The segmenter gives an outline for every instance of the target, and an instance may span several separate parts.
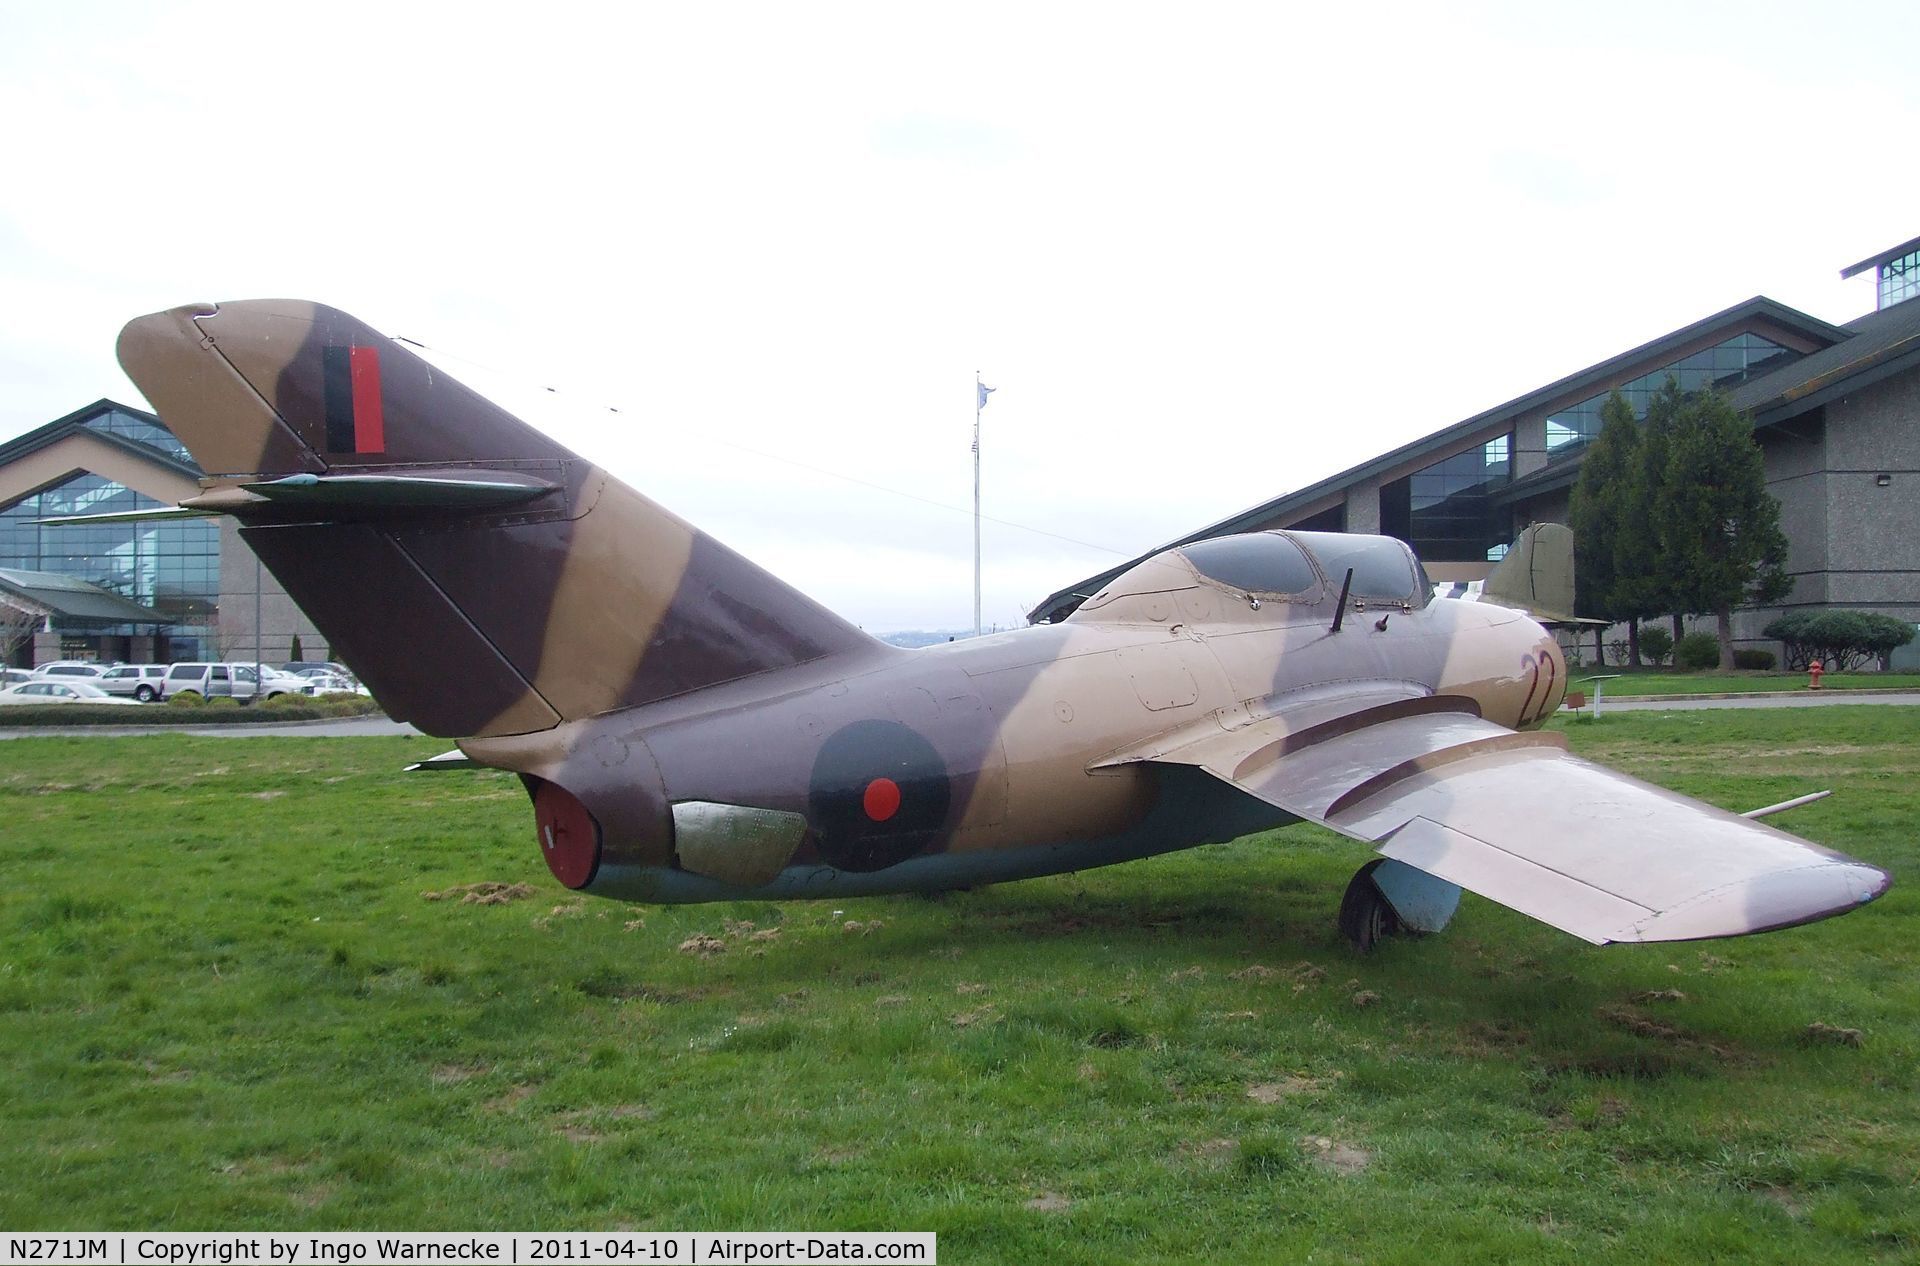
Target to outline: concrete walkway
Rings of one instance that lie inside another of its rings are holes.
[[[1787,693],[1760,692],[1711,696],[1672,697],[1644,696],[1625,698],[1603,697],[1601,716],[1620,711],[1671,711],[1725,708],[1813,707],[1852,704],[1899,705],[1920,705],[1920,691],[1905,690],[1884,692],[1851,689],[1834,691]],[[1593,707],[1590,702],[1586,708],[1565,711],[1568,716],[1591,716]]]
[[[126,737],[184,733],[197,736],[227,738],[284,737],[321,737],[418,736],[422,733],[409,724],[375,716],[285,722],[198,726],[177,725],[0,727],[0,739],[44,737]]]

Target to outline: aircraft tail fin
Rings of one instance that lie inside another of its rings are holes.
[[[122,366],[209,476],[187,509],[233,515],[249,545],[391,714],[436,735],[463,737],[521,733],[877,644],[860,630],[346,313],[308,302],[263,300],[185,307],[135,319],[123,329],[118,348]]]
[[[1525,528],[1483,584],[1479,600],[1522,610],[1543,624],[1585,623],[1575,616],[1574,536],[1567,526],[1554,523],[1535,523]]]

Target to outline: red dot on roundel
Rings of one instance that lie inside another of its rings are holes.
[[[868,784],[863,795],[863,808],[866,815],[871,821],[880,822],[888,820],[898,811],[901,803],[901,793],[897,784],[889,778],[876,778]]]

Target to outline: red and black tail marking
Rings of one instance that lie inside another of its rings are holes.
[[[325,347],[323,354],[324,414],[327,452],[343,454],[376,454],[385,452],[385,436],[381,389],[379,350],[377,346]]]

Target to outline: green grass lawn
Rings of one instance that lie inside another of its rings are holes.
[[[1576,749],[1715,802],[1743,809],[1831,785],[1837,795],[1776,821],[1895,871],[1895,890],[1857,915],[1737,942],[1596,949],[1469,895],[1448,932],[1357,958],[1335,934],[1332,914],[1362,848],[1309,827],[1084,874],[929,898],[643,909],[572,897],[545,875],[518,782],[497,773],[402,775],[400,766],[444,747],[436,739],[41,739],[0,742],[0,1218],[4,1228],[371,1228],[934,1229],[945,1262],[1185,1260],[1216,1250],[1224,1260],[1628,1262],[1911,1260],[1920,1247],[1920,848],[1920,728],[1904,709],[1842,708],[1762,714],[1631,714],[1567,727]],[[494,905],[424,896],[475,883],[530,884],[532,895]],[[1808,1037],[1814,1023],[1860,1031],[1859,1046]]]
[[[1621,674],[1618,678],[1604,682],[1605,697],[1627,697],[1674,694],[1706,694],[1802,691],[1808,686],[1808,675],[1803,672],[1703,671],[1691,672],[1668,669],[1588,668],[1569,666],[1569,689],[1591,692],[1593,686],[1583,680],[1596,674]],[[1884,672],[1823,674],[1823,690],[1884,690],[1920,688],[1920,674]]]

